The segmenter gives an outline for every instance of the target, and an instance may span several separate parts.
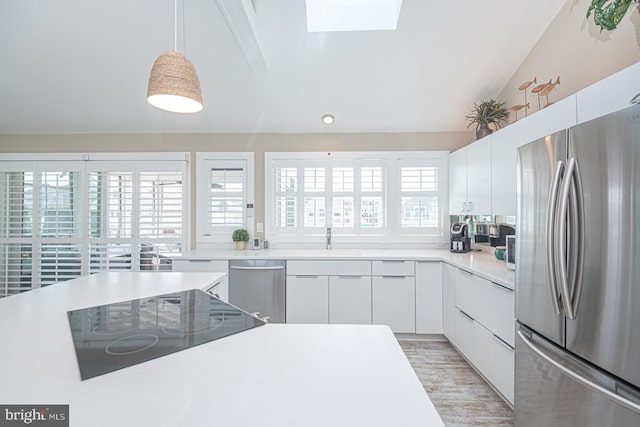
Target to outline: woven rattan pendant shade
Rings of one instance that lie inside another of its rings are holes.
[[[203,104],[200,84],[194,65],[182,54],[175,51],[169,51],[160,55],[156,60],[150,73],[147,96],[148,102],[158,108],[169,111],[181,113],[194,113],[203,110]]]

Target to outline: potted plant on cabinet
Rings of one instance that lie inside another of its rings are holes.
[[[479,139],[492,133],[494,131],[488,126],[492,124],[496,130],[501,127],[501,124],[508,121],[509,113],[505,106],[505,102],[500,102],[493,99],[482,101],[480,104],[474,103],[474,109],[467,115],[464,117],[470,122],[467,128],[474,124],[476,125],[476,139]]]
[[[235,242],[237,251],[238,250],[243,250],[245,249],[245,245],[249,240],[249,234],[247,230],[245,229],[235,229],[232,235],[232,240]]]

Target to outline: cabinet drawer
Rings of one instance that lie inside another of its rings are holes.
[[[183,272],[221,272],[228,273],[228,260],[190,259],[172,260],[172,271]]]
[[[358,260],[350,261],[339,261],[317,260],[310,261],[304,260],[292,260],[287,262],[287,275],[321,275],[325,276],[334,275],[371,275],[371,261],[362,261]]]
[[[380,260],[376,261],[372,261],[372,274],[375,276],[414,276],[415,272],[414,261],[394,260]]]
[[[472,316],[475,320],[494,333],[513,347],[515,343],[514,296],[514,291],[457,268],[455,275],[455,306]]]
[[[457,309],[455,318],[456,338],[456,345],[461,352],[510,403],[514,403],[514,349],[502,341],[498,337],[462,312]]]

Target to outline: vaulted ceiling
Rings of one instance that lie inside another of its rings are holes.
[[[456,131],[466,129],[464,118],[475,100],[497,96],[558,12],[566,0],[462,0],[458,1],[404,0],[396,31],[307,33],[305,0],[185,0],[179,11],[178,50],[184,52],[198,70],[206,109],[191,116],[160,111],[146,103],[147,82],[152,64],[160,53],[173,49],[174,0],[2,0],[0,8],[0,133],[147,133],[170,132],[379,132]],[[238,13],[232,1],[250,6],[249,26]],[[337,118],[331,127],[324,126],[319,118],[329,112]]]

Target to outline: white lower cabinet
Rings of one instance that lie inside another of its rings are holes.
[[[287,323],[326,323],[371,324],[371,260],[289,260],[287,264],[286,301]]]
[[[415,263],[415,293],[416,315],[416,328],[415,332],[418,334],[443,334],[443,328],[442,267],[441,262],[424,262],[420,261]]]
[[[286,323],[304,323],[327,324],[329,321],[329,280],[327,276],[287,276],[286,291]]]
[[[455,304],[455,272],[456,268],[446,263],[442,263],[442,311],[443,333],[448,340],[455,343],[455,315],[456,311]]]
[[[442,334],[442,269],[440,261],[420,262],[401,260],[357,260],[353,261],[303,260],[289,260],[287,264],[287,296],[286,301],[287,323],[373,324],[386,324],[396,333]]]
[[[492,282],[462,269],[454,268],[453,279],[454,283],[455,319],[454,323],[455,333],[453,342],[458,349],[512,405],[514,401],[514,332],[515,328],[514,309],[514,291]]]
[[[511,346],[515,346],[515,338],[514,291],[505,287],[463,270],[457,269],[455,279],[455,300],[456,306],[476,319],[484,326],[498,335]]]
[[[514,349],[463,311],[457,309],[455,318],[456,346],[462,353],[509,402],[513,404],[514,400]]]
[[[415,300],[415,277],[411,276],[400,277],[392,276],[374,276],[372,279],[372,323],[388,325],[395,333],[416,333]]]
[[[371,276],[329,276],[329,323],[334,324],[371,324],[372,318],[371,304],[372,300]]]

